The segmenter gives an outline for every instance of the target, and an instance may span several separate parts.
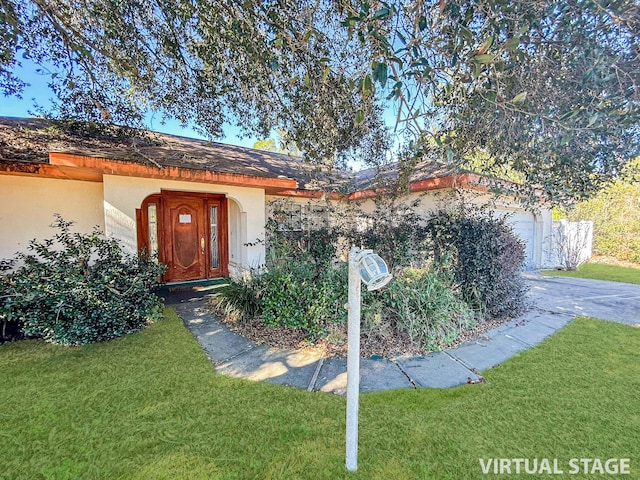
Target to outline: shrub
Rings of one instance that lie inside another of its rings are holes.
[[[451,256],[455,282],[460,286],[464,300],[488,317],[497,319],[516,316],[524,311],[526,287],[520,274],[525,259],[524,246],[503,219],[495,219],[486,211],[480,208],[461,205],[455,210],[442,210],[435,212],[427,222],[425,230],[435,259],[439,260],[445,254]]]
[[[301,209],[286,205],[278,210],[272,205],[273,214],[268,223],[268,242],[270,254],[265,272],[250,279],[236,280],[220,294],[218,304],[223,315],[231,319],[256,318],[273,327],[292,327],[306,331],[311,339],[332,330],[333,324],[346,324],[347,312],[343,307],[347,300],[348,279],[346,262],[335,266],[341,230],[343,246],[356,243],[374,250],[395,267],[393,281],[380,292],[362,291],[363,334],[392,343],[407,334],[413,343],[429,349],[438,349],[455,341],[462,330],[475,326],[476,317],[503,318],[519,314],[524,306],[524,282],[519,278],[524,258],[524,248],[502,220],[494,220],[487,212],[462,207],[456,211],[440,212],[427,220],[413,211],[415,204],[395,203],[385,211],[382,201],[372,215],[359,217],[361,230],[355,228],[340,230],[341,218],[315,230],[288,230],[289,225],[299,226],[302,222],[297,215]]]
[[[308,245],[307,250],[309,254],[312,258],[317,269],[324,269],[332,264],[332,260],[335,258],[337,250],[336,240],[337,236],[337,232],[324,226],[323,228],[309,232],[307,236]]]
[[[422,242],[424,233],[421,225],[424,223],[424,218],[414,210],[418,207],[418,202],[400,203],[396,200],[384,197],[378,199],[373,213],[369,214],[360,212],[355,214],[359,216],[360,224],[367,226],[358,230],[344,231],[344,236],[348,239],[350,244],[361,245],[373,250],[384,259],[391,269],[397,266],[406,266],[412,262],[421,263],[425,258]]]
[[[331,264],[332,259],[336,256],[338,239],[340,235],[340,227],[328,221],[330,216],[336,216],[333,207],[327,202],[302,204],[284,200],[275,200],[268,203],[269,216],[265,227],[267,242],[267,266],[280,263],[285,263],[292,259],[298,260],[303,259],[317,269],[322,269]]]
[[[71,233],[72,222],[67,222],[57,215],[53,226],[60,231],[52,238],[43,241],[31,240],[28,248],[33,253],[18,253],[14,259],[6,264],[15,270],[2,276],[3,292],[0,301],[0,315],[7,320],[21,323],[25,335],[43,338],[48,341],[69,345],[81,345],[93,342],[109,340],[140,329],[150,320],[160,315],[161,301],[152,291],[158,284],[159,277],[165,268],[146,255],[131,256],[124,253],[121,246],[116,240],[105,238],[97,228],[90,234]]]
[[[253,319],[261,314],[260,292],[261,286],[261,278],[257,272],[252,272],[251,274],[238,279],[230,279],[229,284],[222,288],[214,298],[214,305],[218,313],[232,321],[243,321]]]
[[[346,267],[334,267],[339,235],[337,228],[328,221],[328,213],[332,210],[330,205],[295,204],[291,202],[275,201],[270,203],[270,216],[266,225],[268,252],[266,270],[250,283],[246,281],[233,281],[237,284],[220,296],[230,296],[237,292],[235,299],[222,299],[222,303],[228,305],[240,303],[248,307],[254,298],[259,304],[252,314],[259,314],[262,321],[268,325],[298,328],[307,331],[310,337],[315,337],[325,331],[330,323],[340,321],[346,318],[343,295],[346,290]],[[246,311],[245,306],[238,306],[238,310]]]
[[[326,331],[329,324],[343,322],[346,318],[346,312],[343,307],[345,301],[347,276],[346,265],[335,268],[329,263],[316,270],[309,262],[308,256],[275,263],[267,270],[261,273],[254,271],[251,276],[238,279],[231,279],[229,285],[220,291],[213,302],[217,312],[230,321],[241,321],[259,318],[263,323],[275,327],[291,327],[304,330],[313,338]]]
[[[474,311],[461,299],[452,287],[452,275],[440,266],[432,266],[428,267],[414,268],[409,267],[397,270],[394,279],[382,292],[384,307],[398,330],[407,332],[412,341],[430,350],[437,350],[444,346],[449,345],[457,339],[461,330],[475,326]]]
[[[318,274],[305,260],[296,259],[274,265],[267,271],[258,276],[235,280],[219,294],[217,304],[219,310],[227,319],[234,320],[259,317],[262,322],[273,327],[291,327],[303,330],[313,339],[326,333],[331,325],[346,324],[347,313],[343,306],[347,300],[347,263],[342,263],[337,269],[329,265]],[[444,267],[424,266],[420,268],[399,268],[395,270],[392,282],[380,292],[369,292],[363,288],[362,310],[364,332],[396,331],[407,332],[413,342],[428,349],[434,350],[450,344],[457,339],[462,329],[473,327],[475,323],[474,312],[459,296],[452,283],[453,274]]]
[[[319,271],[309,268],[309,264],[305,261],[293,260],[287,263],[273,267],[261,277],[262,286],[261,299],[262,321],[268,325],[301,328],[308,332],[311,337],[316,337],[324,331],[330,323],[337,323],[346,321],[346,312],[343,307],[347,288],[346,263],[336,269],[329,264]]]
[[[0,263],[0,344],[9,341],[19,339],[23,337],[22,328],[22,322],[13,316],[11,311],[8,307],[12,302],[13,281],[10,275],[4,273],[12,269],[14,262],[9,260],[2,260]]]

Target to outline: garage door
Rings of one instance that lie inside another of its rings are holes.
[[[525,269],[531,270],[536,268],[534,257],[535,247],[535,221],[533,213],[524,212],[522,213],[512,213],[507,219],[507,223],[511,225],[515,233],[525,245]]]

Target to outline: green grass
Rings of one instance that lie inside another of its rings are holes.
[[[640,284],[640,269],[636,268],[593,263],[585,263],[579,267],[577,271],[565,271],[551,270],[543,271],[544,275],[562,276],[612,281],[636,284]]]
[[[344,470],[345,398],[216,375],[208,359],[171,309],[165,319],[140,333],[107,343],[78,348],[55,346],[32,340],[0,347],[0,437],[2,454],[1,479],[31,478],[245,479],[456,479],[493,478],[482,474],[478,458],[557,458],[566,463],[571,458],[631,457],[631,478],[640,478],[640,409],[640,328],[580,318],[540,345],[485,373],[488,383],[443,390],[428,389],[391,391],[361,395],[359,469],[355,475]],[[590,478],[574,474],[570,478]]]

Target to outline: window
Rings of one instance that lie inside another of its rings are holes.
[[[311,203],[306,205],[307,226],[307,230],[311,231],[315,231],[323,228],[328,226],[329,219],[328,208],[325,206]]]
[[[157,207],[155,203],[149,203],[147,208],[148,222],[148,237],[149,253],[154,256],[158,254],[158,237],[157,214]]]
[[[219,259],[218,236],[218,206],[210,206],[210,237],[211,259],[211,268],[215,269],[219,267]]]
[[[277,231],[288,232],[306,232],[318,230],[328,225],[329,217],[327,206],[311,203],[303,204],[290,201],[278,202],[271,205],[271,214],[277,225]]]
[[[303,220],[304,216],[303,212],[304,208],[304,205],[290,202],[285,209],[285,231],[303,231]]]

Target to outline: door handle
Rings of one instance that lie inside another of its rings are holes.
[[[200,244],[202,253],[204,254],[205,252],[205,238],[203,237],[201,237]]]

